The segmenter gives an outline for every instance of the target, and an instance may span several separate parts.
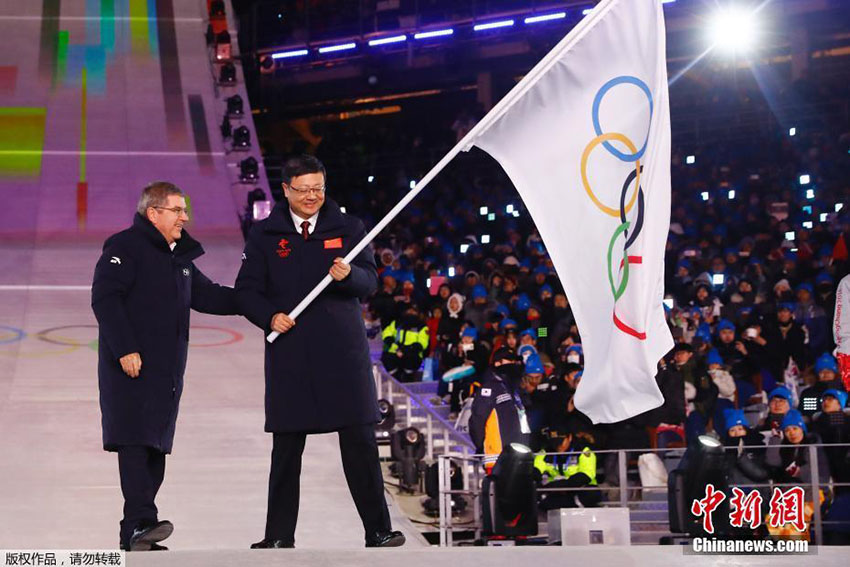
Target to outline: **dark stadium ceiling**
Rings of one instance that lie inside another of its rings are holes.
[[[379,112],[396,100],[476,89],[478,82],[486,75],[497,93],[507,89],[549,51],[592,7],[594,2],[486,1],[454,0],[448,3],[441,0],[315,1],[306,3],[309,13],[297,10],[295,1],[233,0],[240,22],[239,41],[254,112],[282,117],[314,116],[331,112]],[[763,33],[753,57],[761,63],[788,63],[794,46],[802,45],[814,57],[846,57],[850,52],[850,0],[768,0],[758,14]],[[665,5],[668,35],[668,58],[671,76],[694,60],[706,49],[705,28],[719,0],[676,0]],[[709,57],[700,65],[747,65],[747,60],[731,62]],[[415,40],[417,33],[451,29],[453,34]],[[514,23],[483,30],[479,26],[510,21]],[[763,2],[737,0],[736,5],[757,6]],[[374,41],[397,39],[377,46]],[[410,3],[413,15],[403,10]]]

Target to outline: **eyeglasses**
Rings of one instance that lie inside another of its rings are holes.
[[[312,193],[318,196],[323,195],[325,191],[325,187],[324,185],[316,187],[304,187],[300,188],[293,186],[287,186],[285,183],[284,186],[300,196],[305,196],[310,193]]]
[[[175,213],[178,217],[184,214],[188,215],[188,209],[181,207],[170,207],[154,206],[155,209],[167,210]]]

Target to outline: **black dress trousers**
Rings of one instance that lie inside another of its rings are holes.
[[[383,480],[373,425],[359,425],[338,430],[343,469],[349,489],[367,536],[392,529],[384,492]],[[289,433],[274,433],[269,485],[268,506],[265,539],[293,543],[299,507],[301,462],[307,434],[302,432]]]
[[[121,487],[124,499],[124,517],[120,524],[120,537],[122,543],[128,544],[135,528],[158,521],[158,511],[154,501],[164,478],[166,454],[153,448],[144,446],[123,446],[118,448],[118,458]]]

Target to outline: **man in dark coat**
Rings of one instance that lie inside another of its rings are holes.
[[[194,266],[193,261],[204,253],[201,245],[182,229],[188,218],[185,199],[180,189],[170,183],[156,182],[145,188],[140,199],[132,227],[108,238],[95,269],[92,290],[92,307],[99,324],[99,358],[98,369],[104,450],[118,452],[121,486],[125,501],[120,533],[121,549],[136,551],[165,548],[156,544],[170,535],[173,527],[169,521],[158,521],[155,498],[164,476],[165,455],[171,453],[187,357],[190,308],[203,312],[223,315],[238,314],[234,290],[214,284]]]
[[[239,304],[245,316],[266,333],[273,331],[282,333],[274,342],[265,344],[266,416],[265,431],[274,433],[265,537],[251,548],[293,548],[299,501],[299,483],[302,454],[307,433],[338,432],[345,476],[364,527],[367,547],[403,545],[405,536],[391,530],[373,425],[379,421],[376,392],[360,302],[377,289],[377,275],[373,254],[365,248],[349,266],[342,259],[366,234],[362,221],[342,213],[337,203],[325,198],[325,166],[309,155],[289,160],[284,166],[283,187],[287,201],[278,203],[268,218],[254,226],[248,238],[236,287]],[[329,272],[334,281],[300,315],[297,323],[287,315]]]

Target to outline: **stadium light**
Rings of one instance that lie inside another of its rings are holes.
[[[368,183],[373,183],[375,179],[375,177],[371,175],[367,178]]]
[[[418,40],[452,35],[455,31],[451,28],[446,28],[448,29],[443,29],[417,33],[413,37]]]
[[[514,210],[513,213],[512,213],[515,218],[518,218],[520,216],[520,212],[518,210]]]
[[[812,214],[812,206],[810,205],[805,205],[807,206],[803,206],[802,209],[805,213],[810,214]]]
[[[481,216],[486,216],[489,212],[489,211],[488,207],[484,206],[481,206],[479,212]]]
[[[693,155],[688,155],[686,158],[686,164],[691,165],[695,163],[695,156]]]
[[[341,44],[322,47],[318,49],[319,53],[322,54],[335,52],[353,49],[357,46],[353,41],[349,43]]]
[[[838,212],[842,210],[843,208],[843,203],[836,203],[835,206],[835,212]]]
[[[586,16],[592,12],[593,10],[593,8],[587,8],[582,11],[582,15],[585,16]]]
[[[703,201],[708,201],[709,199],[709,193],[705,191],[701,193],[701,197]]]
[[[728,198],[731,200],[735,199],[736,193],[737,192],[733,189],[728,191]]]
[[[462,254],[466,254],[468,250],[470,245],[468,244],[461,244],[460,247],[460,253]]]
[[[272,59],[277,59],[304,56],[309,54],[309,50],[305,49],[300,49],[296,50],[293,50],[274,53],[271,56]]]
[[[515,24],[515,20],[511,19],[509,20],[503,20],[491,22],[488,23],[475,25],[473,28],[474,31],[483,31],[500,28],[509,27],[513,26]]]
[[[808,189],[806,192],[806,198],[810,200],[814,199],[815,197],[815,193],[813,189]]]
[[[789,231],[785,232],[785,239],[789,241],[794,241],[795,239],[795,232],[793,231]]]
[[[342,206],[340,206],[340,211],[345,214],[347,211],[346,212],[346,207]]]
[[[416,181],[415,180],[411,180],[409,183],[409,188],[412,189],[410,190],[415,189],[416,183]]]
[[[811,221],[804,221],[802,224],[803,227],[807,229],[812,229],[813,227],[813,222]]]
[[[566,12],[556,12],[558,13],[544,14],[546,15],[533,16],[525,18],[524,23],[527,24],[531,24],[550,21],[562,19],[566,18]]]
[[[745,53],[755,46],[758,34],[754,11],[735,6],[719,9],[713,16],[709,25],[709,43],[713,49],[717,49],[730,55]]]
[[[495,213],[489,213],[487,217],[488,221],[495,221],[496,217]]]
[[[725,275],[723,274],[713,274],[712,277],[712,282],[714,286],[722,286],[724,283],[725,279]]]
[[[827,222],[828,217],[828,213],[821,213],[820,216],[820,222]]]
[[[481,236],[481,243],[484,244],[488,244],[490,241],[490,235],[486,234],[485,234]]]
[[[791,138],[797,134],[797,130],[796,127],[790,127],[788,133]]]
[[[454,277],[456,272],[454,267],[449,267],[448,270],[448,277]]]
[[[395,43],[403,42],[407,40],[407,35],[401,35],[393,36],[371,40],[368,43],[369,46],[377,46]]]
[[[512,214],[514,211],[514,205],[510,204],[506,206],[506,213],[508,214]]]
[[[800,185],[805,185],[809,184],[811,180],[809,174],[803,174],[799,176],[799,181]]]

